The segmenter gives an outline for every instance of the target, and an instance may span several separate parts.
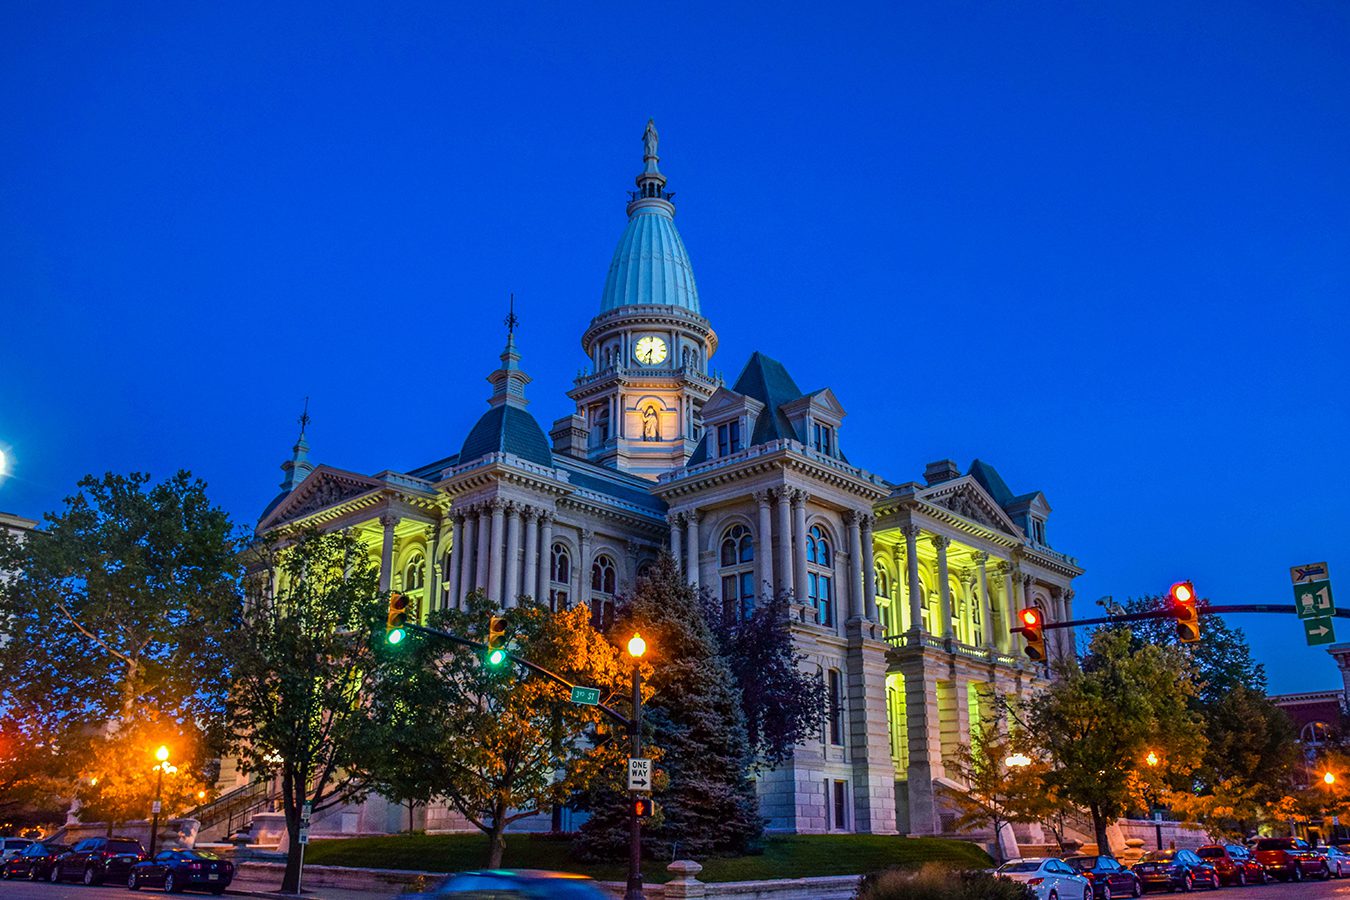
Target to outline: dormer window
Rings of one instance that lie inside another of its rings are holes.
[[[834,430],[832,426],[817,422],[812,424],[812,446],[816,451],[828,456],[834,456]]]
[[[717,457],[725,457],[742,449],[741,431],[739,420],[734,420],[717,426]]]
[[[1045,523],[1041,520],[1032,518],[1031,521],[1032,540],[1039,544],[1045,544]]]

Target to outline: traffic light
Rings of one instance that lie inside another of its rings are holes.
[[[655,805],[652,798],[640,796],[633,798],[632,802],[635,815],[639,818],[650,818],[654,813]]]
[[[1193,584],[1187,580],[1175,584],[1170,588],[1169,597],[1177,623],[1177,638],[1184,643],[1194,643],[1200,641],[1201,635],[1196,593]]]
[[[506,623],[504,618],[494,615],[490,619],[487,637],[487,644],[486,663],[492,667],[499,667],[507,660],[507,653],[503,645],[505,639]]]
[[[389,595],[386,628],[386,639],[389,644],[399,644],[406,636],[405,626],[408,615],[407,611],[409,600],[404,594],[394,592]]]
[[[1020,610],[1019,617],[1022,624],[1022,633],[1026,643],[1024,649],[1025,655],[1036,662],[1044,662],[1047,658],[1045,639],[1043,630],[1044,624],[1041,610],[1034,608]]]

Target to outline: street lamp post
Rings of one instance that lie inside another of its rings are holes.
[[[155,754],[158,763],[155,768],[157,773],[155,798],[152,808],[152,820],[149,844],[149,857],[154,858],[156,848],[158,831],[158,823],[161,806],[162,780],[169,754],[167,746],[160,745]]]
[[[1159,851],[1162,849],[1161,809],[1157,808],[1157,796],[1156,792],[1151,792],[1151,810],[1154,820],[1155,829],[1156,847]],[[1154,751],[1150,750],[1146,758],[1147,763],[1151,768],[1155,768],[1160,764],[1160,759]]]
[[[632,660],[632,690],[633,720],[630,739],[632,758],[641,758],[641,725],[642,721],[640,660],[646,650],[646,642],[636,632],[626,646]],[[630,864],[625,896],[625,900],[644,900],[643,885],[641,870],[641,845],[640,822],[636,807],[637,791],[631,791],[629,800],[630,834]]]

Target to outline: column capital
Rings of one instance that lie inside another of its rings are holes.
[[[752,497],[760,507],[768,507],[773,493],[769,490],[757,490],[752,493]]]
[[[873,529],[874,518],[870,510],[861,511],[861,518],[860,525],[864,535],[870,535]]]
[[[803,489],[790,489],[790,496],[791,502],[794,507],[805,505],[810,499],[810,493]]]
[[[940,551],[944,551],[950,546],[952,542],[951,538],[940,534],[932,534],[929,539],[933,547]]]
[[[684,524],[684,516],[680,513],[671,513],[667,515],[666,520],[671,528],[682,528]]]
[[[450,515],[451,520],[456,523],[462,525],[465,515],[464,510],[459,508],[452,508]]]
[[[625,550],[628,558],[635,561],[640,551],[640,544],[636,541],[631,539],[626,541]]]
[[[697,525],[701,520],[703,516],[702,512],[696,509],[692,509],[683,514],[686,525]]]
[[[860,510],[852,509],[846,512],[845,516],[847,523],[851,526],[856,526],[861,528],[865,515]]]
[[[985,551],[977,551],[972,554],[972,557],[981,568],[985,567],[991,555]]]
[[[487,504],[494,514],[499,511],[504,511],[508,505],[508,502],[503,498],[499,497],[495,497]]]
[[[1074,590],[1070,588],[1064,588],[1063,591],[1063,599],[1067,601],[1072,601],[1076,595]]]
[[[907,524],[900,527],[899,531],[908,539],[915,540],[922,536],[922,531],[921,527],[915,524]]]
[[[578,530],[580,544],[589,544],[594,536],[594,534],[591,530],[583,528]]]
[[[539,512],[538,508],[532,505],[526,504],[521,507],[521,514],[526,522],[534,521],[539,516]]]
[[[545,509],[540,509],[538,512],[539,521],[541,526],[547,523],[550,524],[554,521],[554,514]]]
[[[387,513],[381,515],[378,520],[381,526],[387,529],[394,527],[400,518],[392,514]]]

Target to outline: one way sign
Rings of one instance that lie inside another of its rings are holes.
[[[642,758],[630,758],[628,772],[628,791],[651,791],[651,760]]]

